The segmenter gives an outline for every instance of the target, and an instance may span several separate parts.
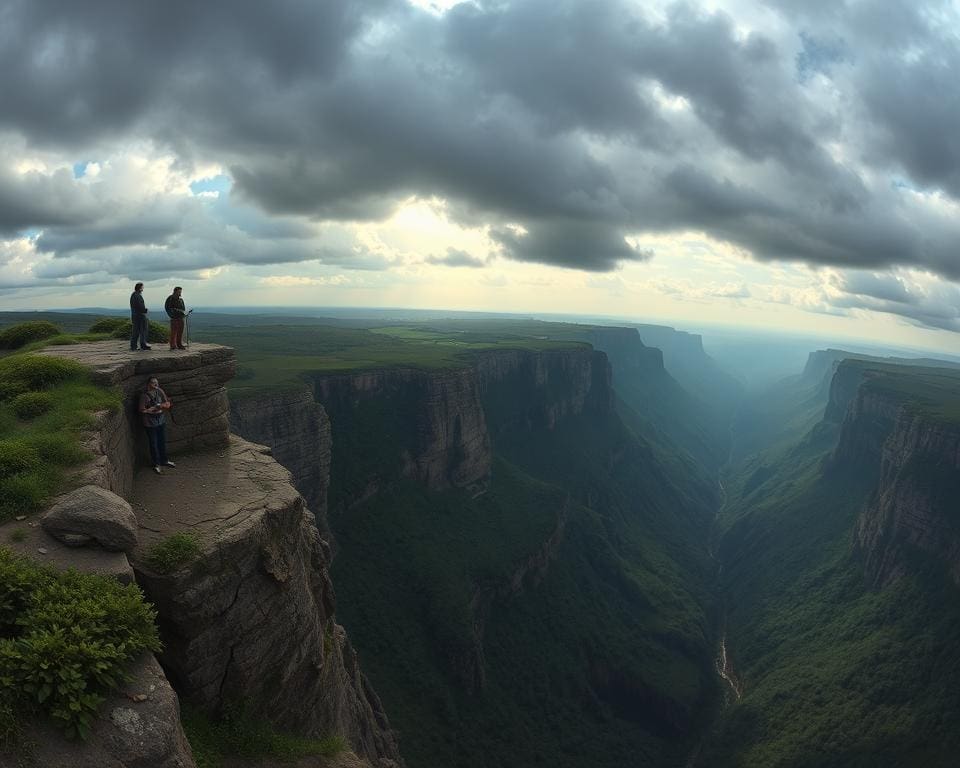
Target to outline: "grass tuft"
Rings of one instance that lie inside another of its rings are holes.
[[[199,555],[201,548],[199,541],[195,534],[187,532],[180,532],[171,535],[161,542],[150,548],[146,558],[147,563],[158,572],[164,574],[172,573],[193,560]]]

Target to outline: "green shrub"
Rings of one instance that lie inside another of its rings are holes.
[[[285,762],[308,756],[334,757],[346,749],[346,741],[337,735],[321,739],[309,739],[276,732],[269,723],[256,719],[241,705],[233,704],[227,706],[218,720],[212,720],[196,709],[186,704],[182,709],[181,719],[198,768],[220,768],[225,757],[254,758],[275,758]]]
[[[173,534],[161,542],[150,548],[146,558],[148,564],[160,573],[169,574],[196,558],[201,550],[200,544],[195,534],[182,532]]]
[[[0,522],[13,518],[17,515],[27,514],[41,510],[46,501],[51,495],[55,486],[54,478],[47,472],[40,471],[15,475],[11,477],[0,479]]]
[[[0,359],[0,400],[5,395],[9,397],[28,391],[38,391],[66,381],[88,379],[89,374],[86,368],[78,362],[62,358],[36,355],[15,355]]]
[[[33,471],[40,466],[40,456],[37,450],[22,439],[0,440],[0,481],[17,475]]]
[[[34,434],[23,440],[39,457],[42,462],[64,467],[73,466],[85,460],[89,455],[79,444],[73,435],[61,433]]]
[[[29,343],[49,338],[63,333],[59,327],[47,321],[30,321],[14,325],[0,332],[0,348],[7,349],[17,349]]]
[[[153,321],[149,321],[148,336],[148,341],[152,343],[162,343],[169,342],[169,330],[164,324]],[[132,324],[130,320],[123,320],[123,325],[118,325],[111,333],[111,338],[124,339],[129,339],[132,331]]]
[[[131,321],[122,317],[107,317],[97,320],[89,329],[89,333],[100,334],[113,334],[119,329],[126,328],[126,335],[129,336],[131,329]]]
[[[154,621],[157,616],[136,585],[122,585],[110,578],[71,571],[56,573],[0,547],[0,716],[7,707],[22,717],[39,714],[51,717],[70,736],[85,737],[105,693],[127,678],[123,667],[141,652],[161,649]],[[0,723],[0,733],[10,729],[9,724]]]
[[[13,407],[17,417],[24,420],[28,420],[47,412],[54,406],[54,399],[48,392],[25,392],[16,396],[13,400]]]

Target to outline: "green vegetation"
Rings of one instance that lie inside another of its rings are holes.
[[[183,705],[181,713],[181,719],[198,768],[220,768],[225,758],[243,758],[247,759],[274,758],[283,761],[290,761],[309,756],[334,757],[346,749],[346,743],[340,736],[333,736],[322,739],[309,739],[276,732],[269,724],[254,717],[239,705],[229,706],[218,720],[210,719],[200,711],[188,705]]]
[[[26,421],[32,419],[49,411],[55,406],[55,399],[50,392],[24,392],[14,397],[12,403],[13,411],[19,419]]]
[[[340,616],[401,738],[409,765],[502,765],[611,766],[679,763],[698,714],[714,694],[707,582],[710,570],[705,548],[697,545],[709,522],[713,492],[695,475],[686,479],[658,462],[657,453],[611,413],[565,419],[552,430],[523,428],[515,417],[530,405],[523,392],[488,391],[485,407],[498,452],[488,490],[478,495],[463,488],[431,493],[415,482],[398,480],[399,456],[411,434],[389,399],[330,407],[335,449],[331,471],[331,523],[340,549],[334,564]],[[357,505],[356,501],[374,476],[381,491]],[[374,423],[384,425],[376,443]]]
[[[880,467],[830,459],[840,425],[822,422],[794,442],[746,462],[727,481],[729,501],[722,514],[721,527],[725,531],[720,552],[727,603],[728,646],[744,689],[744,698],[726,713],[704,756],[702,764],[719,767],[790,766],[805,768],[843,766],[953,765],[960,742],[960,712],[956,692],[960,687],[960,609],[954,584],[932,557],[916,552],[906,574],[880,590],[865,585],[863,564],[853,544],[857,517],[876,488]],[[895,399],[908,409],[942,421],[960,401],[960,378],[947,371],[856,363],[870,372],[862,386]],[[945,512],[952,509],[957,480],[926,466],[906,466],[904,472],[922,473],[920,484],[942,494]]]
[[[112,336],[118,331],[125,329],[128,338],[132,330],[132,324],[129,318],[119,317],[108,317],[99,319],[89,327],[88,332],[95,334],[104,334]]]
[[[864,386],[869,390],[884,394],[897,400],[908,410],[940,422],[960,423],[960,371],[936,368],[922,368],[916,367],[863,365],[865,376]]]
[[[125,679],[124,667],[141,652],[160,650],[154,612],[135,585],[122,586],[114,579],[71,571],[58,573],[41,567],[0,547],[0,737],[13,738],[19,729],[19,721],[40,715],[51,717],[70,737],[85,737],[104,695]]]
[[[108,331],[110,338],[129,340],[132,332],[132,322],[128,318],[121,321],[115,318],[108,318],[95,324],[89,329],[93,333],[97,333],[96,328],[105,328],[112,327],[113,331]],[[153,343],[169,343],[169,328],[162,323],[151,320],[148,323],[148,342]]]
[[[82,365],[65,359],[25,354],[16,354],[0,359],[0,522],[19,514],[26,514],[40,509],[52,495],[65,489],[68,468],[83,462],[87,455],[80,443],[83,432],[91,427],[93,412],[119,408],[119,394],[94,386],[89,379],[89,372]]]
[[[230,385],[231,397],[254,393],[260,390],[299,386],[312,374],[395,367],[426,369],[458,368],[468,365],[472,354],[487,349],[571,348],[573,342],[519,337],[506,337],[488,333],[455,336],[403,328],[384,328],[373,330],[314,324],[297,325],[203,326],[191,332],[192,339],[234,346],[237,352],[239,370],[237,378]]]
[[[201,550],[201,545],[196,535],[190,532],[177,532],[151,547],[147,554],[146,561],[156,571],[163,574],[172,573],[193,560],[198,556]]]
[[[62,332],[58,326],[48,321],[39,320],[16,324],[0,332],[0,349],[18,349],[32,342],[40,341],[58,335]]]

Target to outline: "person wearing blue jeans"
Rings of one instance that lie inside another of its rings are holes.
[[[174,463],[167,459],[165,430],[166,412],[172,404],[160,386],[156,377],[151,377],[148,381],[146,390],[141,394],[138,409],[142,417],[143,424],[146,429],[152,463],[157,474],[162,474],[162,467],[175,467]]]
[[[134,290],[130,297],[131,319],[132,326],[130,342],[131,351],[135,351],[139,341],[139,349],[150,351],[151,347],[148,343],[148,334],[149,330],[147,316],[148,311],[142,295],[143,283],[138,281],[135,286]]]

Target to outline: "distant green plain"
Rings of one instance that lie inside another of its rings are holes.
[[[523,349],[532,350],[567,349],[587,346],[576,342],[510,334],[499,335],[496,327],[468,332],[455,329],[436,329],[419,325],[398,325],[367,329],[338,327],[331,325],[284,325],[279,324],[241,327],[209,325],[194,333],[193,340],[229,345],[237,350],[239,373],[230,386],[231,396],[251,395],[259,391],[300,386],[312,374],[401,367],[425,369],[459,368],[468,366],[474,353],[492,349]]]

